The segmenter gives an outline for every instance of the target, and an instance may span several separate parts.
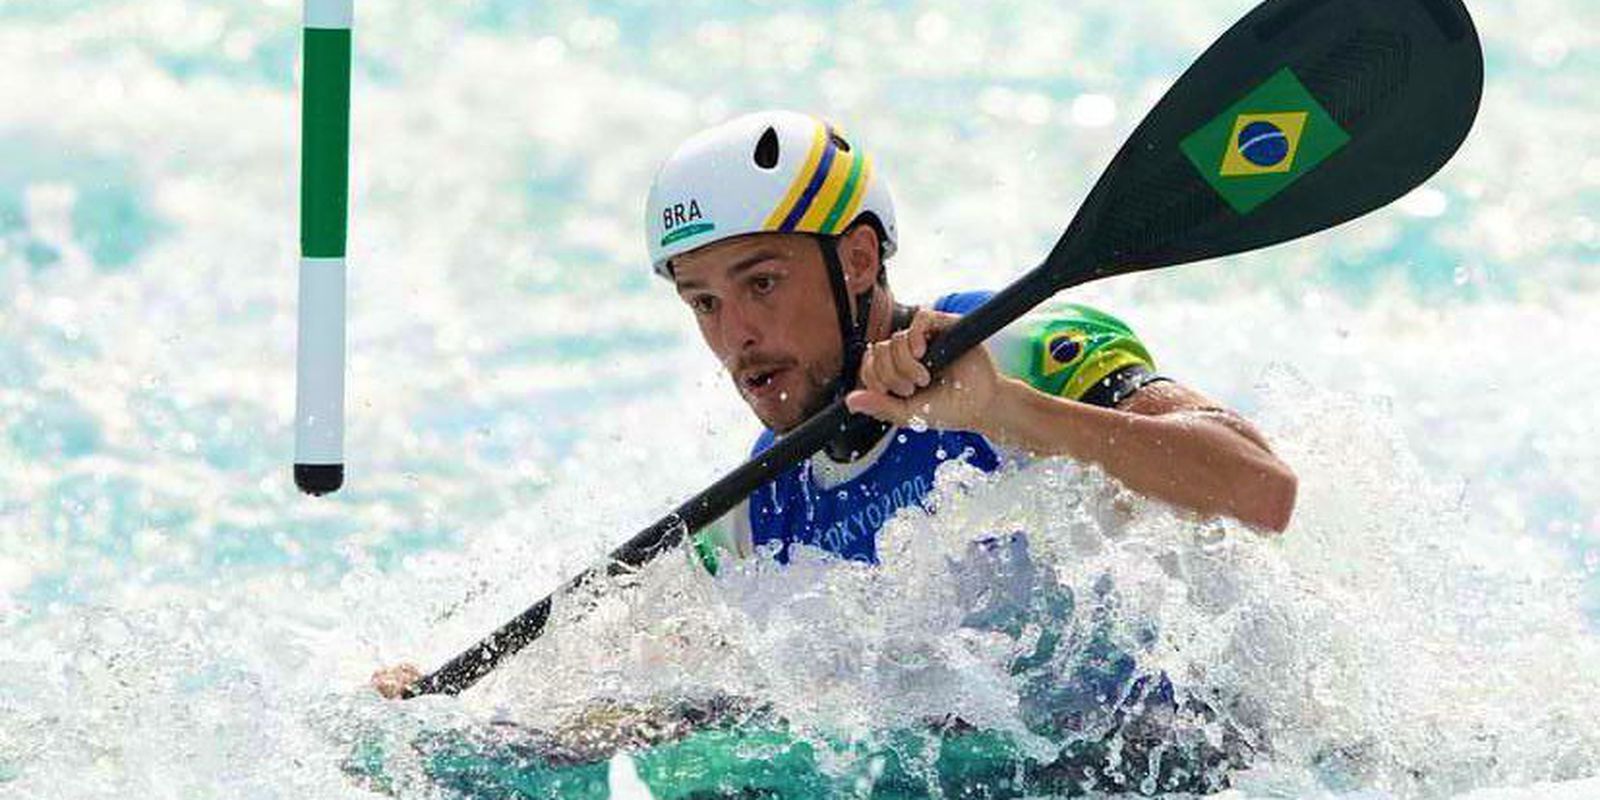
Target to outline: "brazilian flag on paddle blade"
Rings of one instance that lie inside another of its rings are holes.
[[[1180,143],[1181,149],[1208,183],[1241,215],[1249,212],[1283,190],[1347,143],[1350,139],[1289,68],[1283,68]]]

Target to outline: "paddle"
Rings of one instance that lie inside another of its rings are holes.
[[[963,319],[932,344],[923,362],[935,372],[1057,292],[1087,281],[1257,249],[1331,227],[1390,203],[1437,171],[1463,142],[1476,113],[1482,89],[1482,54],[1474,27],[1460,0],[1267,0],[1231,28],[1188,69],[1125,142],[1045,261]],[[408,689],[405,695],[461,692],[543,632],[554,599],[596,578],[631,572],[727,512],[750,493],[819,450],[847,424],[862,424],[838,401],[620,547],[606,564],[589,569]]]

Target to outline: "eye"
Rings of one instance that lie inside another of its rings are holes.
[[[750,284],[754,292],[758,295],[764,295],[769,293],[775,289],[777,284],[777,279],[774,275],[760,274],[752,277]]]
[[[687,299],[687,303],[697,315],[709,315],[715,311],[717,307],[717,299],[714,295],[703,294],[693,296]]]

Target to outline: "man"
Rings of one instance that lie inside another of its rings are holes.
[[[988,297],[981,291],[946,295],[926,309],[897,304],[883,264],[897,250],[898,232],[890,191],[869,155],[825,121],[794,112],[768,111],[739,117],[690,138],[666,161],[656,177],[648,202],[648,242],[655,273],[669,279],[694,315],[702,336],[766,430],[755,444],[758,453],[842,394],[851,410],[881,421],[839,441],[756,492],[696,542],[696,551],[714,573],[720,553],[742,557],[769,547],[785,562],[794,546],[808,546],[855,560],[876,561],[876,533],[897,509],[922,502],[940,462],[958,457],[984,470],[996,470],[1008,453],[1066,457],[1094,463],[1135,491],[1206,516],[1226,515],[1271,532],[1286,528],[1295,501],[1296,478],[1251,424],[1200,394],[1156,373],[1149,353],[1128,327],[1109,316],[1081,306],[1063,306],[1049,318],[1005,332],[986,348],[974,348],[936,377],[918,363],[931,340]],[[388,696],[418,676],[409,665],[375,674],[374,684]]]
[[[1134,490],[1207,516],[1222,514],[1274,532],[1287,526],[1295,499],[1296,479],[1251,424],[1198,393],[1157,375],[1148,353],[1129,329],[1113,318],[1079,306],[1064,307],[1054,318],[1000,336],[991,345],[1012,375],[999,371],[988,348],[976,348],[935,379],[918,362],[930,340],[988,297],[980,292],[947,295],[925,310],[897,305],[883,263],[897,249],[898,235],[890,193],[870,157],[822,120],[779,110],[744,116],[694,136],[665,162],[649,198],[650,247],[655,271],[670,280],[696,317],[702,335],[766,430],[756,445],[757,453],[844,392],[850,409],[884,422],[855,441],[841,441],[756,492],[699,549],[709,562],[718,549],[746,556],[754,547],[773,546],[782,560],[796,543],[873,562],[877,529],[898,508],[920,502],[940,461],[960,457],[987,471],[997,467],[1007,451],[1093,462]]]

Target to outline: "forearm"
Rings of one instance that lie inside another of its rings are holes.
[[[1268,449],[1207,412],[1182,412],[1150,416],[1108,409],[1046,395],[1019,381],[1007,379],[1000,384],[986,418],[992,422],[981,432],[993,441],[1043,456],[1063,455],[1098,465],[1133,490],[1205,515],[1226,515],[1258,527],[1279,531],[1286,527],[1294,504],[1295,477]]]

